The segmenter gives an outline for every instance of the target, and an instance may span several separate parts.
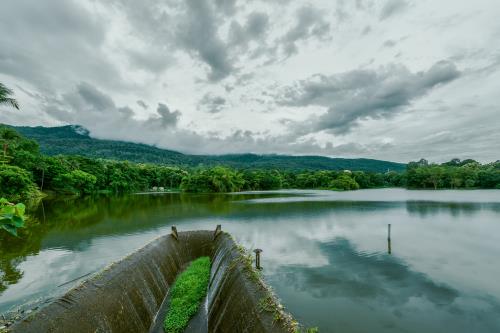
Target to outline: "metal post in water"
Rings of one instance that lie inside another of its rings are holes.
[[[388,224],[388,239],[387,237],[388,245],[388,254],[391,254],[391,224]]]
[[[172,230],[171,234],[177,241],[178,239],[178,234],[176,226],[172,226],[171,229]]]
[[[264,250],[260,249],[256,249],[252,252],[255,252],[256,256],[255,261],[255,265],[256,269],[260,270],[261,269],[263,268],[260,265],[260,253]]]

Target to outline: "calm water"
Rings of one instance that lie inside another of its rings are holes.
[[[158,236],[170,232],[170,225],[177,225],[179,230],[212,229],[219,223],[247,248],[263,248],[264,275],[292,314],[306,326],[319,326],[321,333],[332,332],[500,332],[500,191],[408,191],[395,189],[349,192],[303,191],[259,192],[229,195],[189,195],[183,194],[135,195],[119,198],[82,199],[74,201],[47,201],[31,214],[35,221],[20,240],[0,233],[0,313],[35,299],[47,299],[61,294],[80,281],[79,277],[99,270],[111,262],[119,259]],[[391,244],[392,254],[388,253],[387,226],[390,222],[392,226]]]

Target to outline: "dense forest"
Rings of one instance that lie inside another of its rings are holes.
[[[296,171],[307,170],[357,170],[371,172],[404,171],[406,164],[370,159],[361,159],[331,158],[323,156],[303,156],[243,154],[209,155],[190,155],[142,144],[121,141],[97,139],[89,136],[89,131],[79,125],[55,127],[12,127],[19,133],[38,142],[42,153],[52,156],[61,155],[74,155],[115,160],[125,160],[138,163],[149,163],[173,165],[190,168],[202,165],[207,166],[225,166],[238,169],[248,168],[259,169],[275,169]]]
[[[190,167],[171,165],[140,163],[67,155],[48,156],[41,153],[37,142],[23,136],[11,127],[3,126],[0,129],[0,143],[3,148],[0,158],[0,196],[15,201],[39,197],[42,192],[51,193],[80,195],[100,193],[124,193],[144,191],[161,188],[181,190],[187,192],[231,192],[249,190],[268,190],[288,188],[305,189],[355,190],[362,188],[403,187],[425,189],[456,188],[500,188],[500,161],[483,165],[473,160],[461,161],[457,159],[441,164],[431,164],[424,160],[409,163],[404,172],[387,171],[382,173],[351,170],[294,170],[249,168],[243,169],[220,166],[206,166]]]

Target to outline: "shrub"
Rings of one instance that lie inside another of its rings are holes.
[[[80,170],[72,170],[74,171],[57,176],[54,182],[56,187],[60,188],[61,190],[77,194],[88,194],[93,192],[97,179],[94,175],[85,172]]]
[[[0,229],[3,229],[15,236],[17,236],[17,228],[20,228],[24,227],[24,217],[25,207],[21,202],[15,205],[11,203],[5,198],[0,198]]]
[[[359,189],[359,184],[352,178],[348,175],[346,174],[342,174],[337,178],[330,183],[330,188],[334,189],[335,190],[355,190]]]
[[[21,198],[27,198],[39,195],[39,192],[36,185],[33,181],[31,173],[23,169],[16,166],[6,165],[0,165],[0,196],[12,200],[18,200]]]
[[[200,257],[192,262],[187,269],[178,276],[171,291],[171,295],[170,306],[164,322],[164,328],[166,333],[182,333],[190,320],[197,312],[202,299],[206,296],[207,288],[210,276],[210,269],[211,265],[209,257]]]

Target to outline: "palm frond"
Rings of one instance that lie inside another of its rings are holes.
[[[1,83],[0,84],[0,104],[8,104],[15,108],[19,110],[19,104],[16,99],[8,97],[8,96],[13,95],[13,91]]]

